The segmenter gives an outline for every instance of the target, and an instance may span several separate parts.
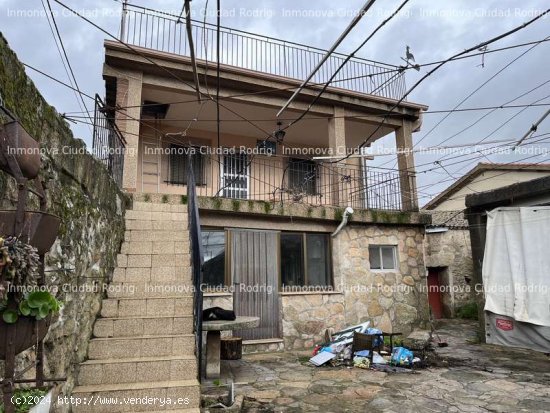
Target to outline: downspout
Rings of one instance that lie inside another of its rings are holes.
[[[352,208],[348,206],[345,210],[343,216],[342,221],[337,228],[331,235],[332,237],[336,237],[337,234],[347,225],[349,218],[349,216],[353,214],[354,212],[353,208]]]

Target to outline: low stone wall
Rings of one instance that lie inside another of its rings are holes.
[[[474,301],[473,290],[473,286],[468,281],[472,280],[473,274],[473,264],[470,243],[470,237],[468,229],[450,229],[446,232],[430,233],[426,235],[426,266],[441,269],[442,279],[440,282],[443,288],[442,297],[445,315],[448,317],[454,317],[459,308]]]
[[[40,177],[48,182],[48,212],[58,215],[62,222],[58,237],[46,259],[47,283],[51,290],[56,291],[57,298],[63,302],[63,308],[59,317],[52,325],[45,341],[46,377],[66,377],[67,381],[63,385],[63,391],[68,394],[74,385],[79,363],[86,357],[88,340],[103,297],[103,287],[111,275],[124,233],[124,212],[128,201],[112,179],[103,165],[88,154],[82,141],[74,139],[68,125],[55,110],[44,101],[3,37],[0,36],[0,93],[5,106],[18,118],[29,134],[39,141],[43,155],[43,169]],[[0,209],[14,209],[16,197],[15,181],[0,171]],[[18,356],[18,365],[21,369],[33,363],[33,352],[26,352]],[[38,209],[37,198],[30,196],[29,209]]]

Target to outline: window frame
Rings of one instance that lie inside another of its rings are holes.
[[[200,176],[195,176],[195,186],[206,186],[206,165],[207,157],[203,155],[197,146],[187,146],[180,144],[170,143],[170,152],[168,156],[168,175],[165,183],[169,185],[180,186],[188,186],[186,168],[188,167],[187,162],[189,158],[185,154],[181,155],[181,161],[183,165],[183,176],[181,182],[173,179],[173,161],[177,155],[172,153],[172,149],[180,148],[184,149],[195,150],[194,156],[199,157],[200,161],[199,169],[200,173]]]
[[[224,269],[223,282],[222,287],[226,288],[231,286],[230,271],[227,270],[230,269],[230,242],[229,238],[230,234],[228,230],[224,228],[216,227],[201,227],[201,247],[204,248],[202,244],[202,233],[207,232],[219,232],[224,234]],[[206,294],[211,290],[215,292],[219,285],[210,285],[203,282]]]
[[[329,233],[319,232],[293,231],[280,231],[278,235],[279,273],[279,287],[280,291],[284,292],[283,287],[283,274],[281,266],[282,265],[281,256],[281,235],[286,234],[297,234],[301,235],[302,253],[302,267],[304,278],[304,285],[297,285],[292,287],[301,287],[305,288],[310,287],[317,287],[317,286],[308,284],[309,278],[307,247],[307,234],[320,235],[324,235],[327,241],[327,245],[328,255],[327,253],[328,261],[327,265],[329,284],[320,287],[334,288],[334,272],[332,252],[333,252],[333,243],[332,238]],[[289,287],[291,286],[285,285]]]
[[[375,272],[399,272],[398,246],[395,244],[369,244],[368,248],[369,250],[369,267],[370,271]],[[393,261],[393,268],[384,268],[383,258],[382,253],[382,248],[388,248],[389,246],[392,250],[393,254],[392,253]],[[375,269],[377,268],[372,268],[371,259],[371,255],[370,248],[377,248],[379,256],[380,264],[381,268]]]

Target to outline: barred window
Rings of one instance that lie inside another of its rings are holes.
[[[188,166],[189,158],[189,148],[180,145],[170,144],[169,167],[169,179],[167,183],[175,185],[186,185],[187,183]],[[205,185],[205,175],[204,170],[205,162],[204,155],[197,151],[195,151],[191,156],[196,185]]]

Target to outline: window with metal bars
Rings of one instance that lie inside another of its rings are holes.
[[[204,170],[205,162],[204,155],[200,153],[197,149],[186,147],[180,145],[170,144],[169,161],[169,178],[167,183],[174,185],[187,185],[188,163],[190,158],[192,163],[194,172],[196,185],[205,185],[205,175]],[[188,157],[191,152],[191,158]]]
[[[289,158],[288,177],[288,186],[290,190],[297,192],[304,193],[308,195],[314,195],[318,193],[317,182],[318,184],[318,166],[314,161],[295,158]]]

